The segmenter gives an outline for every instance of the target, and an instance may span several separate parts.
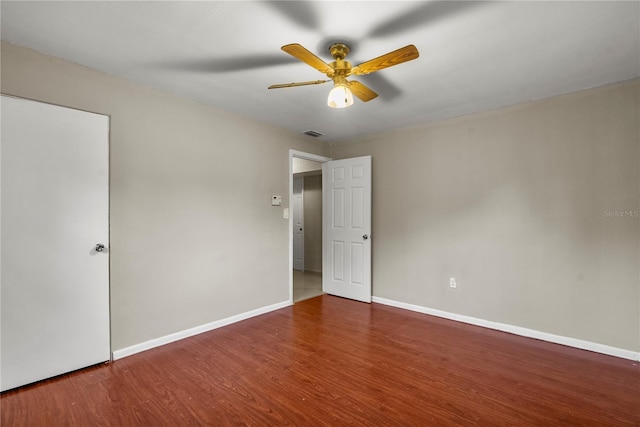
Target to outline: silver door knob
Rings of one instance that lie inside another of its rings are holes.
[[[365,234],[365,235],[362,236],[363,240],[367,240],[369,237],[369,236]]]
[[[97,252],[103,252],[105,249],[105,245],[100,243],[98,243],[97,245],[96,243],[95,250]]]

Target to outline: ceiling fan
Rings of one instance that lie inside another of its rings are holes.
[[[329,65],[320,58],[299,44],[282,45],[282,50],[287,53],[325,74],[331,80],[321,80],[271,85],[268,89],[282,88],[320,84],[333,81],[334,85],[328,96],[328,106],[334,108],[343,108],[353,105],[353,94],[362,101],[367,102],[377,97],[378,94],[360,82],[347,80],[347,77],[368,74],[418,58],[419,53],[415,45],[409,45],[365,62],[355,66],[345,59],[350,50],[349,46],[343,43],[333,43],[328,50],[334,59]]]

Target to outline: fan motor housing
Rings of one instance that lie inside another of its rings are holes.
[[[350,51],[350,50],[349,46],[343,43],[334,43],[330,46],[329,50],[332,57],[336,60],[342,60],[347,56]]]

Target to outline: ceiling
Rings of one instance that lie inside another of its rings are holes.
[[[634,78],[640,76],[640,2],[593,1],[533,2],[335,1],[309,2],[234,1],[210,2],[167,1],[159,2],[122,1],[11,2],[1,1],[1,35],[4,40],[267,123],[296,132],[312,129],[325,134],[317,139],[332,142],[430,122]],[[335,41],[346,42],[352,48],[348,59],[355,65],[411,43],[421,52],[418,59],[365,76],[353,77],[379,93],[379,97],[365,104],[357,100],[351,108],[335,110],[325,104],[331,84],[267,90],[269,84],[326,79],[324,75],[280,50],[281,45],[298,42],[329,63],[328,46]]]

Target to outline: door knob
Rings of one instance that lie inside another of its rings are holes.
[[[96,243],[95,250],[97,252],[103,252],[105,249],[105,245],[100,243],[98,243],[97,245]]]
[[[369,236],[365,234],[365,235],[362,236],[363,240],[367,240],[369,237]]]

